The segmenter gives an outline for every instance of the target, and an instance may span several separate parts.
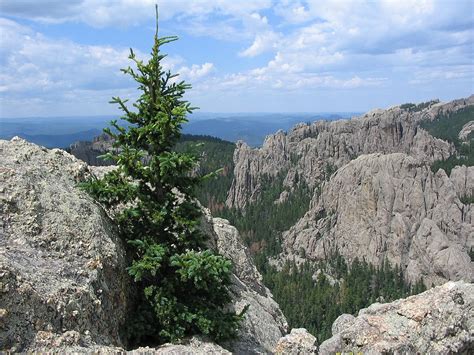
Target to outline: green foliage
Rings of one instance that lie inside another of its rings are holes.
[[[433,136],[447,141],[454,144],[457,153],[445,159],[436,161],[432,164],[431,168],[433,172],[437,172],[440,169],[444,169],[449,176],[454,167],[459,165],[474,166],[474,137],[472,133],[467,137],[467,142],[461,142],[458,137],[459,134],[463,126],[474,118],[474,107],[472,105],[452,113],[442,114],[433,121],[422,122],[421,127],[428,131]]]
[[[129,123],[124,128],[115,121],[111,122],[113,129],[108,128],[103,130],[113,138],[115,150],[106,154],[105,158],[115,161],[117,169],[98,179],[89,182],[83,186],[97,201],[116,212],[114,218],[126,243],[131,262],[127,270],[134,281],[138,292],[136,306],[129,318],[127,332],[129,345],[175,341],[192,334],[205,334],[218,341],[234,337],[241,315],[223,309],[230,300],[229,292],[231,265],[228,260],[208,250],[206,246],[206,236],[198,229],[201,211],[194,198],[197,184],[202,180],[199,175],[191,173],[197,164],[197,158],[193,155],[174,149],[181,138],[181,125],[187,121],[186,117],[193,109],[182,97],[190,86],[176,79],[176,75],[163,70],[161,62],[165,55],[160,52],[161,46],[178,39],[174,37],[159,38],[157,30],[150,60],[146,63],[136,58],[132,49],[129,58],[134,62],[136,69],[129,67],[122,70],[137,82],[141,95],[133,106],[133,111],[127,107],[126,101],[116,97],[110,102],[118,105],[125,114],[121,118]]]
[[[285,173],[282,173],[275,178],[265,177],[261,183],[262,189],[261,194],[258,200],[248,205],[244,212],[232,209],[224,209],[220,215],[224,218],[228,219],[239,231],[244,241],[248,246],[253,256],[258,268],[262,271],[266,266],[267,260],[269,256],[274,256],[281,252],[281,233],[287,230],[301,218],[308,209],[312,195],[312,191],[301,181],[295,186],[288,199],[278,203],[275,202],[284,190],[283,183]]]
[[[322,342],[331,336],[331,326],[335,319],[342,313],[356,314],[360,310],[379,300],[388,301],[422,292],[426,289],[422,280],[412,286],[404,281],[403,274],[398,266],[393,267],[386,261],[379,269],[363,261],[355,260],[351,265],[347,265],[341,255],[335,253],[330,257],[328,262],[322,262],[317,265],[312,265],[307,262],[298,267],[295,263],[286,263],[280,272],[273,267],[268,265],[264,274],[264,282],[271,290],[276,300],[279,304],[289,323],[290,328],[297,327],[305,327]],[[332,280],[326,275],[331,275]],[[319,274],[315,273],[319,269]]]
[[[469,106],[456,111],[438,115],[437,118],[431,121],[426,121],[421,124],[421,127],[426,130],[435,137],[454,143],[457,148],[460,144],[458,137],[459,133],[464,125],[473,119],[474,113],[474,106]]]
[[[450,176],[452,169],[456,167],[457,166],[465,165],[466,166],[473,166],[474,164],[474,155],[472,156],[468,159],[462,157],[458,157],[455,155],[453,155],[448,158],[443,160],[438,160],[434,162],[431,166],[432,173],[436,173],[439,169],[443,169],[446,173],[449,177]]]
[[[418,104],[409,103],[403,104],[399,107],[402,109],[407,110],[411,112],[417,112],[421,111],[426,108],[430,106],[439,102],[439,100],[433,100],[431,101],[425,102]]]
[[[329,181],[330,177],[337,171],[337,167],[333,165],[330,163],[326,163],[324,173],[324,179],[327,181]]]
[[[466,205],[470,204],[474,204],[474,195],[464,195],[466,196],[461,196],[460,199],[461,202]]]

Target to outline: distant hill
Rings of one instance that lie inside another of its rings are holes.
[[[22,133],[15,134],[5,138],[10,138],[14,136],[19,136],[33,143],[49,148],[64,148],[69,146],[71,142],[82,141],[88,141],[101,134],[103,132],[99,129],[90,129],[90,130],[67,134],[50,135],[44,134],[33,135]]]
[[[266,136],[280,129],[287,130],[297,123],[302,122],[310,122],[324,118],[330,120],[352,116],[356,113],[302,113],[290,114],[268,113],[249,113],[229,114],[207,113],[196,113],[189,116],[190,122],[184,125],[183,132],[187,134],[208,135],[234,142],[241,139],[251,146],[260,146]],[[108,126],[109,121],[117,117],[111,116],[92,116],[90,117],[54,117],[50,118],[40,117],[18,118],[0,118],[0,139],[10,139],[15,136],[19,136],[37,144],[50,148],[65,148],[77,141],[89,141],[101,133],[103,128]]]
[[[0,139],[10,139],[15,136],[19,136],[31,142],[50,148],[65,148],[77,141],[87,141],[91,140],[96,136],[102,133],[102,130],[114,116],[98,116],[82,117],[78,116],[76,117],[54,117],[50,118],[42,117],[14,118],[0,118]]]
[[[258,113],[254,114],[244,114],[221,117],[210,118],[206,116],[200,116],[196,119],[191,118],[191,121],[183,127],[183,132],[189,134],[208,135],[218,137],[222,139],[234,142],[241,140],[245,141],[249,145],[255,147],[262,145],[266,136],[273,133],[279,129],[288,130],[296,124],[302,122],[311,122],[322,119],[333,120],[350,117],[356,115],[356,113],[321,113],[277,114],[267,114]]]

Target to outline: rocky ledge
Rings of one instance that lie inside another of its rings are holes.
[[[391,303],[381,304],[376,303],[367,308],[360,311],[357,317],[343,315],[338,318],[333,325],[333,337],[322,343],[319,350],[321,354],[330,354],[336,352],[351,353],[377,354],[381,353],[404,354],[427,353],[438,354],[472,354],[474,350],[474,284],[460,281],[447,283],[418,295],[395,301]]]
[[[124,248],[106,212],[76,186],[94,173],[92,168],[60,149],[48,150],[15,137],[10,141],[0,141],[0,350],[7,351],[100,351],[109,352],[124,351],[119,331],[126,320],[126,314],[131,301],[131,283],[125,271],[126,264]],[[272,350],[281,336],[286,333],[287,323],[269,290],[265,287],[242,242],[236,229],[225,220],[215,219],[205,210],[202,227],[210,237],[210,243],[222,254],[230,258],[234,264],[232,291],[234,309],[241,310],[246,304],[250,305],[242,326],[238,340],[223,346],[236,353],[266,353]],[[198,348],[226,352],[223,348],[193,337],[186,345],[169,345],[156,349],[140,349],[138,351],[166,353],[185,353],[186,346],[191,354]]]
[[[332,327],[332,337],[324,342],[318,347],[315,338],[304,329],[293,329],[290,334],[280,339],[275,350],[275,354],[289,354],[296,355],[319,354],[323,355],[336,354],[472,354],[474,350],[474,285],[461,281],[456,282],[449,282],[418,295],[384,304],[375,303],[365,309],[360,310],[357,317],[348,314],[344,314],[337,318]]]

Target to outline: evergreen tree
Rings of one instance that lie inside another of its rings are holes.
[[[199,229],[201,211],[194,198],[195,187],[203,179],[190,173],[197,163],[195,156],[173,150],[181,135],[181,125],[187,121],[186,115],[194,109],[182,97],[191,86],[176,79],[177,75],[163,69],[162,61],[166,56],[160,51],[163,45],[178,40],[175,36],[158,38],[158,19],[151,56],[148,62],[137,59],[132,49],[129,58],[135,63],[136,69],[130,67],[121,70],[136,81],[141,94],[131,110],[122,98],[114,97],[111,102],[118,105],[124,114],[121,118],[130,123],[124,128],[115,121],[111,122],[112,128],[103,130],[114,139],[115,153],[108,153],[105,158],[114,160],[117,169],[84,185],[86,190],[107,208],[116,211],[114,219],[127,246],[131,261],[128,271],[135,283],[138,291],[137,306],[129,320],[126,332],[132,345],[147,343],[159,343],[178,340],[185,336],[198,333],[207,335],[218,341],[234,336],[241,316],[222,308],[231,301],[227,287],[230,283],[231,261],[211,252],[206,245],[206,237]]]

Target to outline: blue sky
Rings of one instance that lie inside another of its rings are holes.
[[[384,0],[374,1],[352,0],[277,1],[265,0],[167,0],[159,1],[161,35],[178,35],[181,39],[164,49],[169,54],[165,65],[194,86],[186,98],[206,112],[293,112],[366,111],[374,108],[438,98],[444,101],[474,94],[474,0]],[[154,0],[0,0],[0,117],[96,115],[115,114],[117,109],[107,103],[112,95],[132,99],[137,96],[136,86],[118,70],[128,65],[128,48],[132,46],[139,56],[147,58],[152,42],[154,27]]]

